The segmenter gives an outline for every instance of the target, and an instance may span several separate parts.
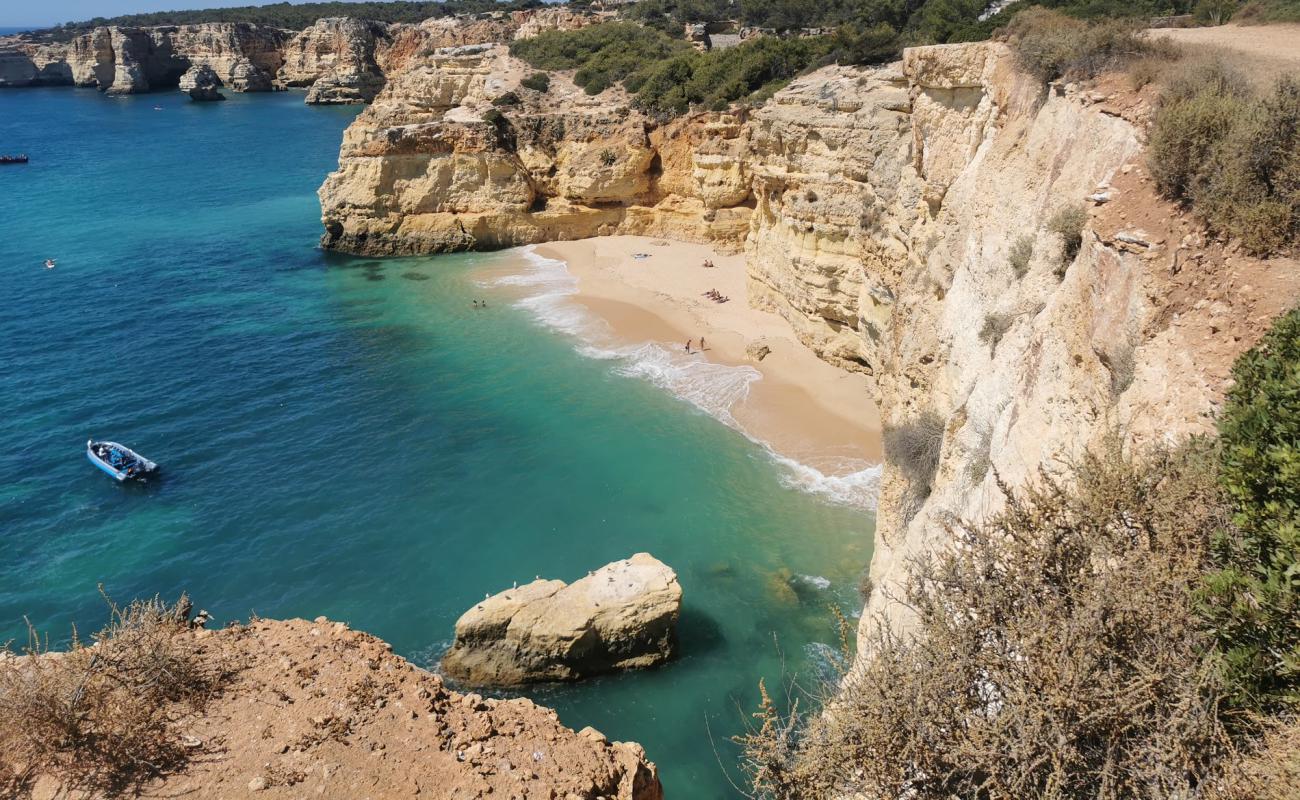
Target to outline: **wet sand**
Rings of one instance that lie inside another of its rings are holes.
[[[630,235],[545,244],[535,248],[538,255],[567,262],[569,273],[578,280],[573,300],[607,323],[614,339],[629,344],[656,342],[685,356],[688,337],[697,351],[701,335],[707,348],[690,357],[725,365],[753,367],[763,376],[749,385],[748,395],[729,410],[740,428],[749,436],[768,445],[775,453],[832,477],[851,475],[880,462],[880,425],[866,377],[827,364],[797,340],[789,324],[777,314],[752,308],[747,301],[744,256],[716,254],[707,246]],[[747,355],[746,346],[760,341],[772,351],[758,363]],[[716,289],[731,301],[719,304],[703,295],[708,289]],[[701,266],[706,259],[716,265],[713,269]]]

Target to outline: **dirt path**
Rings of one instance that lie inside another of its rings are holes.
[[[1182,44],[1195,54],[1216,48],[1229,52],[1233,64],[1248,72],[1257,79],[1269,81],[1282,74],[1292,74],[1300,78],[1300,24],[1284,24],[1244,26],[1230,24],[1219,27],[1151,30],[1152,35],[1166,37]]]

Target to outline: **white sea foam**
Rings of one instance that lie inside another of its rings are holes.
[[[513,305],[528,312],[543,325],[579,340],[576,350],[587,357],[618,362],[615,371],[626,376],[640,378],[688,402],[759,444],[785,469],[784,482],[791,487],[825,497],[835,502],[875,510],[880,472],[879,465],[856,463],[845,465],[843,474],[830,474],[777,453],[770,444],[753,436],[739,425],[730,411],[748,396],[751,384],[763,376],[755,367],[717,364],[653,342],[630,345],[616,343],[607,324],[573,301],[578,282],[562,260],[548,258],[537,253],[533,247],[525,247],[521,253],[530,266],[527,271],[495,278],[489,285],[537,290],[515,301]]]
[[[831,584],[830,580],[822,576],[816,575],[811,575],[801,574],[797,577],[806,584],[820,590],[825,590],[829,588]]]
[[[859,462],[845,466],[835,474],[828,474],[812,466],[793,460],[773,451],[768,447],[772,457],[786,468],[784,479],[787,485],[822,496],[839,503],[875,510],[881,472],[881,465]]]

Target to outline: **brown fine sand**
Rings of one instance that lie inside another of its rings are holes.
[[[752,308],[747,301],[744,255],[720,255],[707,246],[636,236],[617,236],[539,245],[538,255],[565,261],[579,285],[572,299],[608,324],[615,344],[658,343],[683,355],[688,337],[696,351],[703,336],[707,349],[690,357],[725,365],[753,367],[763,377],[750,384],[748,396],[731,408],[731,414],[745,434],[768,444],[777,453],[832,476],[848,475],[880,461],[880,431],[878,417],[865,376],[848,372],[824,362],[796,339],[790,325],[777,314]],[[746,345],[761,339],[772,351],[759,363],[746,356]],[[703,295],[711,288],[732,299],[719,305]],[[717,265],[713,269],[701,266],[706,259]],[[642,260],[633,257],[637,252],[649,255]]]

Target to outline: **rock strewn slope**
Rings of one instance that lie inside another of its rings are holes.
[[[608,798],[620,800],[662,800],[657,771],[638,744],[609,742],[592,728],[576,733],[560,724],[554,712],[524,699],[498,700],[449,691],[437,676],[419,669],[392,653],[387,643],[321,617],[314,622],[255,620],[246,626],[182,634],[199,636],[206,654],[238,666],[234,679],[199,717],[182,716],[176,724],[195,752],[186,768],[146,787],[146,796],[207,798],[264,797],[384,798],[417,796],[453,800],[476,798]],[[36,796],[47,796],[53,787],[41,785]]]

